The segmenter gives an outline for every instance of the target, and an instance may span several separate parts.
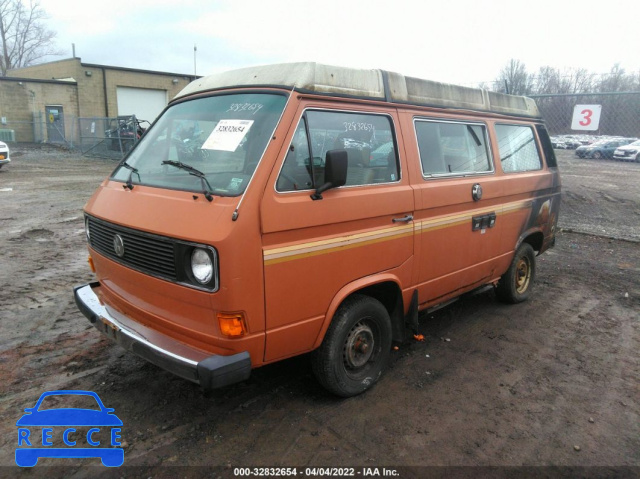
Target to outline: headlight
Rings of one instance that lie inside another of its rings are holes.
[[[199,248],[195,248],[191,255],[191,267],[194,278],[201,284],[208,284],[211,280],[214,272],[212,259],[206,250]]]
[[[85,232],[87,240],[90,244],[90,236],[89,221],[88,217],[85,217]]]

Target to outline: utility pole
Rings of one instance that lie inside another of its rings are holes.
[[[196,62],[196,58],[197,48],[196,44],[194,44],[194,77],[197,76]]]

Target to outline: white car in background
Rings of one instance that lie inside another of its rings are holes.
[[[2,168],[2,166],[11,162],[10,157],[10,153],[9,148],[7,144],[1,141],[0,142],[0,168]]]
[[[626,161],[633,161],[640,162],[640,140],[634,142],[624,146],[619,147],[614,151],[613,159],[617,160]]]

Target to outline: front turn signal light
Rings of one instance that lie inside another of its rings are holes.
[[[221,333],[226,336],[232,338],[238,338],[244,336],[247,332],[245,319],[243,313],[219,313],[217,315]]]
[[[87,260],[91,270],[94,274],[96,271],[95,266],[93,260],[91,256],[89,255]]]

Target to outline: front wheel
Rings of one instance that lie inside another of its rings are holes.
[[[509,268],[499,280],[496,290],[497,297],[504,302],[513,304],[525,301],[528,297],[532,288],[535,277],[535,253],[531,245],[527,243],[523,243],[516,252]]]
[[[319,349],[312,354],[312,369],[319,382],[329,391],[339,396],[348,397],[360,394],[377,382],[388,362],[391,347],[392,335],[391,320],[385,307],[377,300],[368,296],[356,294],[348,298],[338,309]]]

